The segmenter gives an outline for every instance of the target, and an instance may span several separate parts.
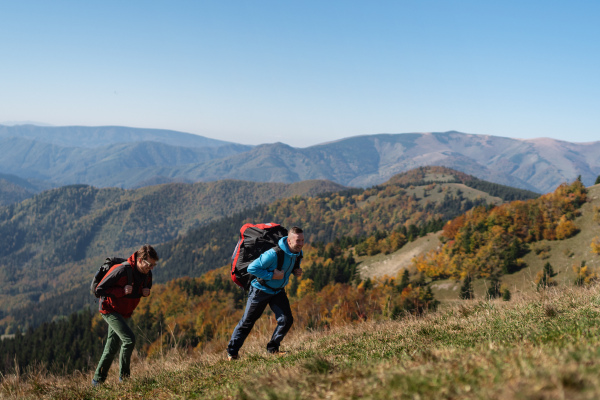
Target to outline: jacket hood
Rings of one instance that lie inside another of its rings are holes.
[[[134,252],[127,260],[128,263],[132,266],[134,270],[137,270],[136,257],[136,253]]]

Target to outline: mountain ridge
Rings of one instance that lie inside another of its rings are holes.
[[[65,127],[37,127],[29,126],[22,137],[7,136],[10,127],[0,126],[0,144],[8,150],[0,163],[1,171],[24,178],[46,179],[52,183],[48,186],[83,183],[101,187],[112,186],[130,188],[142,186],[146,183],[213,181],[223,179],[239,179],[262,182],[292,182],[314,179],[327,179],[345,186],[366,187],[382,183],[394,175],[417,167],[432,165],[449,167],[491,182],[543,193],[551,192],[562,182],[571,181],[580,175],[584,184],[591,185],[600,173],[600,142],[574,143],[546,138],[522,139],[461,133],[456,131],[443,132],[360,135],[299,149],[282,143],[247,146],[198,137],[173,131],[147,130],[137,128],[103,127],[111,134],[101,139],[100,128]],[[144,141],[131,141],[127,143],[115,143],[115,137],[122,129],[130,133],[127,140],[133,140],[143,136]],[[41,142],[39,138],[48,136],[48,132],[61,132],[52,144]],[[96,147],[73,147],[73,143],[96,144],[104,144]],[[81,138],[84,131],[95,134],[88,142]]]
[[[219,147],[224,145],[238,144],[193,134],[171,130],[117,126],[98,126],[94,127],[84,126],[42,126],[30,124],[20,125],[0,125],[0,137],[17,137],[40,141],[46,143],[70,147],[74,146],[90,148],[121,143],[130,143],[142,141],[151,141],[178,146],[197,147]],[[237,145],[251,147],[250,145]]]

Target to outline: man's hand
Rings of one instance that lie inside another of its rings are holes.
[[[133,289],[131,285],[127,285],[125,286],[124,287],[124,291],[125,295],[128,295],[132,293],[132,289]]]
[[[273,275],[272,279],[275,280],[279,280],[283,279],[284,275],[283,271],[277,269],[273,271]]]
[[[300,268],[296,268],[298,269],[293,270],[293,274],[297,277],[298,277],[302,276],[303,270]]]
[[[150,294],[150,288],[143,288],[142,294],[144,297],[148,297]]]

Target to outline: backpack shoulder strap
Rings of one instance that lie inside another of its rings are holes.
[[[277,256],[277,268],[278,270],[282,270],[285,255],[283,250],[282,250],[278,245],[273,248]]]
[[[121,264],[131,266],[131,268],[126,268],[126,270],[128,281],[128,285],[134,286],[133,285],[133,266],[130,265],[128,261],[126,261]]]
[[[272,248],[275,252],[277,257],[277,267],[276,269],[281,271],[283,267],[284,259],[285,255],[283,250],[277,245],[276,246]],[[279,291],[283,289],[284,288],[273,288],[267,284],[265,280],[258,278],[257,277],[257,281],[262,285],[272,290]]]

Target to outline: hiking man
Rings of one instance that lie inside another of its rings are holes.
[[[152,271],[159,259],[157,253],[153,247],[147,244],[142,246],[122,264],[114,265],[106,274],[96,288],[96,294],[102,297],[99,306],[102,317],[108,324],[108,334],[103,353],[96,370],[92,382],[94,386],[102,383],[106,380],[110,366],[120,347],[119,367],[120,366],[119,380],[122,381],[130,376],[130,360],[135,344],[135,335],[127,323],[133,312],[140,302],[140,298],[149,296],[152,283]],[[128,283],[131,275],[133,279],[132,285]],[[133,274],[127,271],[127,269],[133,269]]]
[[[293,324],[293,318],[288,298],[284,288],[288,284],[291,273],[298,277],[302,275],[302,268],[294,269],[297,257],[301,256],[304,239],[303,231],[298,227],[292,227],[289,232],[288,236],[280,239],[278,245],[283,251],[284,256],[281,270],[277,269],[278,260],[275,248],[268,250],[248,266],[248,272],[256,277],[251,283],[246,308],[242,318],[234,330],[227,349],[228,360],[235,360],[239,357],[238,352],[256,322],[268,304],[276,317],[277,325],[271,339],[267,345],[267,351],[272,354],[284,354],[279,349],[281,342]]]

